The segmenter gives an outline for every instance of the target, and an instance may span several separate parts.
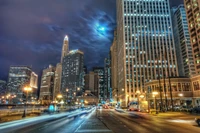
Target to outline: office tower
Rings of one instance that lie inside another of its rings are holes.
[[[60,63],[59,62],[56,66],[55,74],[54,83],[54,93],[53,97],[54,101],[56,97],[59,93],[60,94],[61,81],[62,69],[62,64]]]
[[[90,90],[91,93],[97,97],[98,97],[98,91],[99,87],[98,80],[98,74],[93,72],[94,71],[90,71],[88,75],[87,73],[85,76],[85,91],[88,90]]]
[[[0,96],[5,94],[6,92],[6,88],[7,84],[6,81],[0,80]]]
[[[192,47],[190,42],[190,38],[189,33],[187,20],[186,16],[186,12],[184,6],[185,5],[180,5],[177,7],[172,8],[172,17],[174,36],[174,40],[176,48],[177,59],[179,74],[179,76],[185,76],[190,77],[190,76],[195,74],[194,59],[193,61]]]
[[[65,36],[63,43],[62,51],[61,60],[61,64],[63,62],[63,58],[68,54],[69,50],[69,40],[68,36]]]
[[[111,58],[111,80],[112,96],[114,101],[118,101],[118,97],[117,99],[118,96],[117,91],[118,91],[117,86],[117,76],[118,78],[117,73],[117,33],[115,29],[114,33],[114,37],[113,42],[110,48]]]
[[[43,70],[43,71],[41,79],[40,94],[40,99],[43,105],[44,104],[50,104],[54,99],[53,100],[54,94],[54,86],[55,70],[57,68],[53,67],[55,66],[49,65],[49,67]]]
[[[16,98],[20,99],[21,101],[26,98],[26,92],[24,90],[25,87],[31,87],[33,91],[29,92],[28,99],[29,101],[31,97],[32,97],[36,98],[37,94],[38,85],[37,87],[38,78],[37,74],[36,74],[32,71],[30,67],[26,66],[11,66],[9,72],[7,88],[7,93],[9,93],[11,95],[16,95]]]
[[[200,58],[199,60],[200,54],[200,13],[199,15],[200,9],[200,1],[198,0],[184,0],[184,2],[186,13],[188,25],[189,29],[190,41],[192,48],[193,57],[195,66],[195,70],[196,74],[200,74]]]
[[[83,68],[83,90],[84,92],[86,88],[86,84],[85,86],[86,83],[86,80],[87,68],[85,65]]]
[[[112,97],[112,93],[111,82],[111,65],[110,52],[108,58],[105,58],[104,63],[104,73],[105,73],[104,77],[105,81],[104,88],[104,97],[105,95],[104,99],[107,101],[110,101]]]
[[[99,84],[98,97],[101,102],[102,102],[106,99],[104,99],[105,97],[104,93],[105,93],[104,87],[105,83],[105,81],[104,77],[105,79],[104,74],[104,68],[102,67],[93,67],[93,72],[97,74],[98,74],[98,81],[99,79],[98,84]]]
[[[83,86],[83,75],[84,53],[79,50],[72,50],[63,58],[62,69],[61,89],[62,93],[68,97],[69,98],[73,98],[80,94],[82,92]],[[66,92],[66,89],[68,89],[68,92]]]
[[[135,0],[131,1],[123,0],[118,0],[117,3],[117,53],[118,63],[117,67],[118,81],[118,88],[119,100],[122,106],[127,106],[130,101],[137,101],[137,93],[144,93],[144,83],[155,79],[168,77],[171,76],[177,76],[178,72],[173,34],[172,29],[171,14],[170,9],[169,0]],[[168,67],[170,67],[169,72],[169,76],[167,74]]]

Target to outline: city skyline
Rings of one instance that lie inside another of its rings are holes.
[[[3,14],[0,14],[0,18],[7,22],[7,24],[0,22],[0,29],[2,29],[0,33],[1,36],[0,41],[0,61],[4,64],[1,68],[0,73],[0,79],[7,80],[10,65],[25,65],[32,66],[33,69],[40,77],[42,73],[42,70],[50,64],[56,65],[57,62],[59,62],[61,54],[59,53],[62,49],[63,38],[67,35],[69,36],[69,43],[71,43],[70,49],[78,49],[82,50],[85,54],[85,65],[90,69],[95,66],[99,66],[103,67],[104,58],[109,54],[109,48],[112,43],[113,37],[113,32],[116,26],[116,15],[115,11],[116,9],[116,5],[115,0],[95,0],[97,1],[85,0],[84,2],[80,2],[79,8],[75,9],[69,8],[77,3],[74,1],[69,1],[67,5],[60,2],[54,4],[51,10],[46,9],[51,5],[46,4],[44,8],[45,12],[42,10],[35,10],[33,6],[37,5],[37,1],[33,2],[25,2],[24,0],[20,3],[12,3],[8,0],[1,3]],[[11,11],[16,13],[13,14],[18,17],[23,10],[25,18],[19,19],[10,14]],[[183,1],[179,0],[171,4],[173,5],[177,5]],[[12,8],[12,4],[16,4],[14,9]],[[19,31],[18,28],[22,28],[19,33],[14,31]],[[60,11],[55,10],[60,7]],[[82,23],[73,23],[77,21]],[[30,56],[31,60],[26,58]],[[2,7],[7,6],[7,9]],[[72,13],[74,16],[70,17]],[[67,14],[63,14],[64,11]],[[86,35],[86,31],[89,33]],[[81,35],[82,39],[79,39]],[[28,6],[29,8],[24,8]],[[9,51],[6,49],[10,49]]]

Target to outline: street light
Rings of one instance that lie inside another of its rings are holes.
[[[28,100],[28,92],[33,90],[32,89],[31,87],[26,87],[25,86],[24,91],[26,91],[26,101],[24,105],[25,105],[24,110],[24,114],[23,112],[22,118],[25,118],[26,116],[26,108]]]
[[[158,95],[158,92],[152,92],[154,99],[155,97],[154,101],[155,99],[154,104],[154,109],[156,109],[156,114],[158,114],[157,108],[157,104],[156,95]]]
[[[180,106],[182,104],[181,97],[183,97],[183,95],[184,94],[180,93],[178,95],[180,98]]]

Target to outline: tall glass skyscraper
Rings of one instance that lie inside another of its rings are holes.
[[[186,13],[184,6],[185,5],[180,5],[177,7],[173,7],[172,10],[173,25],[174,33],[174,37],[176,49],[176,53],[178,58],[177,58],[179,74],[181,76],[185,76],[190,77],[190,76],[195,74],[195,69],[193,57],[192,50],[192,46],[191,46],[189,33],[187,20]]]
[[[137,101],[137,96],[136,91],[139,92],[144,93],[144,83],[153,80],[160,78],[168,77],[168,66],[169,68],[169,76],[177,76],[178,74],[176,56],[173,34],[172,29],[172,24],[170,10],[169,0],[117,0],[117,43],[118,63],[117,67],[118,81],[118,88],[119,100],[123,106],[127,105],[131,101]]]
[[[78,50],[72,50],[63,58],[62,69],[61,87],[61,90],[62,94],[63,94],[70,98],[76,97],[77,95],[81,94],[83,87],[83,76],[84,70],[83,72],[84,62],[84,53],[82,51]],[[68,92],[65,91],[68,89]]]

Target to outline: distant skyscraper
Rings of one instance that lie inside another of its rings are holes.
[[[6,85],[7,87],[6,81],[0,80],[0,96],[5,94],[6,92]]]
[[[98,75],[98,80],[99,78],[98,84],[99,82],[99,87],[97,88],[99,88],[98,92],[98,96],[100,100],[100,101],[104,101],[105,99],[105,94],[104,96],[105,90],[103,89],[105,89],[104,85],[105,87],[105,81],[104,77],[105,79],[104,72],[104,67],[93,67],[94,74],[95,73],[99,74]]]
[[[56,67],[55,73],[54,84],[54,92],[53,99],[57,98],[56,97],[60,92],[61,82],[62,68],[62,64],[60,63],[58,63]]]
[[[8,82],[7,87],[7,93],[8,93],[12,95],[16,95],[18,99],[19,98],[24,98],[23,95],[25,93],[23,89],[24,89],[24,87],[28,86],[32,88],[32,92],[28,93],[30,94],[29,97],[36,97],[37,93],[37,91],[38,85],[37,87],[38,78],[37,74],[33,73],[30,67],[26,66],[11,66],[9,72]]]
[[[63,43],[62,51],[61,60],[61,64],[63,62],[63,58],[68,54],[69,50],[69,40],[68,36],[65,36]]]
[[[176,49],[177,58],[179,74],[181,76],[186,76],[190,77],[190,76],[195,74],[194,59],[193,61],[192,47],[190,43],[190,38],[189,33],[187,20],[186,16],[186,12],[184,6],[185,5],[180,5],[177,7],[172,8],[173,27],[174,31],[174,37]]]
[[[85,91],[88,90],[90,90],[92,94],[93,94],[98,97],[98,90],[99,86],[98,81],[98,74],[93,72],[92,70],[91,72],[88,73],[90,74],[86,74],[85,77]]]
[[[126,106],[129,101],[137,101],[137,96],[136,91],[144,92],[144,83],[158,78],[160,76],[161,78],[168,77],[167,72],[169,66],[170,68],[170,76],[174,75],[178,75],[178,71],[176,58],[176,54],[173,35],[172,29],[171,14],[170,9],[169,0],[117,0],[117,43],[118,73],[118,87],[119,99],[121,102],[122,106]]]
[[[192,48],[194,62],[195,66],[195,70],[196,74],[200,74],[200,13],[200,1],[198,0],[184,0],[184,3],[186,11],[187,20],[189,29],[190,41]]]
[[[109,57],[107,58],[105,58],[104,63],[104,72],[105,74],[104,75],[105,83],[104,88],[105,86],[104,91],[104,99],[107,100],[111,100],[112,96],[111,80],[111,63],[110,54],[109,52]]]
[[[61,89],[62,93],[66,95],[71,98],[75,96],[80,94],[82,92],[83,86],[83,75],[84,57],[84,53],[79,50],[72,50],[63,58],[62,69]],[[67,94],[66,92],[66,88],[67,89],[69,90]],[[81,90],[78,90],[79,89]]]
[[[48,104],[55,99],[53,99],[54,95],[54,85],[55,71],[55,67],[51,65],[49,65],[49,67],[43,70],[41,81],[40,92],[40,99],[42,102],[42,104]]]

